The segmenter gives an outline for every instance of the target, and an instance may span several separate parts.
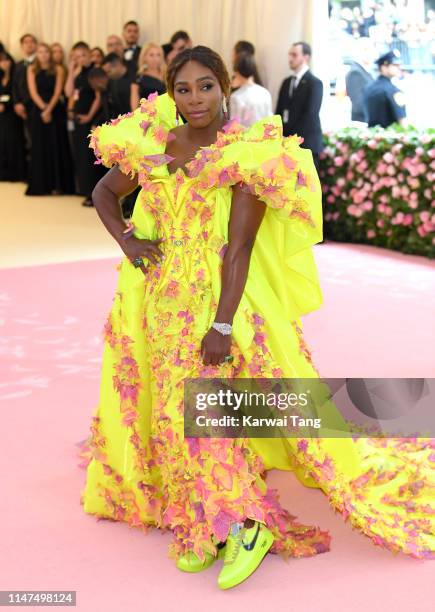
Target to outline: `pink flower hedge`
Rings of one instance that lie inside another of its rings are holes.
[[[321,178],[324,197],[324,233],[327,238],[340,241],[365,243],[435,258],[435,130],[419,132],[412,128],[395,127],[384,130],[380,128],[363,129],[349,128],[325,135],[326,147],[321,156]]]

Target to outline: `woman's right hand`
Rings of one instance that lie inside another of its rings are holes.
[[[47,124],[51,122],[52,118],[51,112],[46,109],[44,109],[41,113],[41,118],[43,122]]]
[[[136,258],[147,259],[151,264],[160,265],[160,261],[165,257],[162,251],[159,247],[160,243],[165,239],[161,238],[155,240],[139,239],[134,236],[131,236],[121,243],[121,247],[124,253],[132,263]],[[144,274],[147,274],[147,266],[141,264],[140,268]]]

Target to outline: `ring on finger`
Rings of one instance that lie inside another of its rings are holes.
[[[142,258],[138,257],[134,259],[132,263],[133,263],[134,267],[137,268],[142,267],[140,266],[144,265],[144,260]]]

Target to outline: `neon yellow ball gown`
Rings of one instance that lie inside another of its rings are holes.
[[[90,433],[79,452],[88,471],[81,497],[85,513],[122,522],[146,531],[150,525],[173,533],[169,554],[173,559],[191,550],[204,559],[204,550],[217,555],[216,542],[225,540],[232,522],[249,517],[265,523],[276,537],[271,551],[286,558],[308,556],[329,550],[330,535],[318,527],[303,525],[280,504],[277,492],[266,485],[264,477],[268,469],[294,470],[303,484],[320,487],[334,508],[377,544],[424,559],[435,556],[434,499],[435,448],[433,440],[335,439],[183,439],[183,380],[190,377],[287,378],[320,377],[303,337],[301,317],[321,306],[322,295],[311,247],[322,239],[321,189],[310,151],[300,148],[298,136],[283,138],[280,116],[272,116],[245,128],[233,120],[218,134],[215,144],[199,149],[187,172],[168,173],[165,150],[170,130],[176,126],[175,104],[168,94],[152,95],[135,111],[94,129],[90,142],[98,161],[108,167],[116,164],[127,176],[137,174],[141,187],[132,218],[138,238],[165,238],[162,267],[150,266],[147,277],[126,258],[122,259],[114,302],[106,323],[100,401],[92,418]],[[268,206],[253,249],[248,278],[233,324],[233,363],[204,367],[200,355],[200,342],[212,323],[220,294],[220,271],[227,243],[232,186],[240,181]]]

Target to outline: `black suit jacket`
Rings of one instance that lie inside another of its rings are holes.
[[[23,103],[28,111],[32,105],[27,83],[27,64],[22,60],[15,65],[14,75],[13,73],[12,91],[13,103]]]
[[[284,80],[280,89],[276,110],[276,114],[281,115],[283,122],[283,130],[284,136],[287,136],[296,134],[303,137],[304,141],[301,146],[305,148],[311,149],[313,153],[318,153],[322,151],[324,147],[319,113],[323,96],[323,83],[308,70],[303,76],[299,83],[298,87],[294,90],[292,98],[289,98],[289,93],[290,77]]]
[[[368,119],[364,103],[364,99],[363,92],[366,86],[373,82],[373,78],[367,70],[357,62],[353,62],[346,76],[346,91],[351,100],[352,104],[351,119],[357,121],[367,122]]]
[[[137,75],[138,71],[138,62],[141,50],[141,46],[136,46],[133,53],[132,57],[129,61],[125,59],[125,51],[124,54],[124,62],[127,67],[128,73],[132,82]]]

